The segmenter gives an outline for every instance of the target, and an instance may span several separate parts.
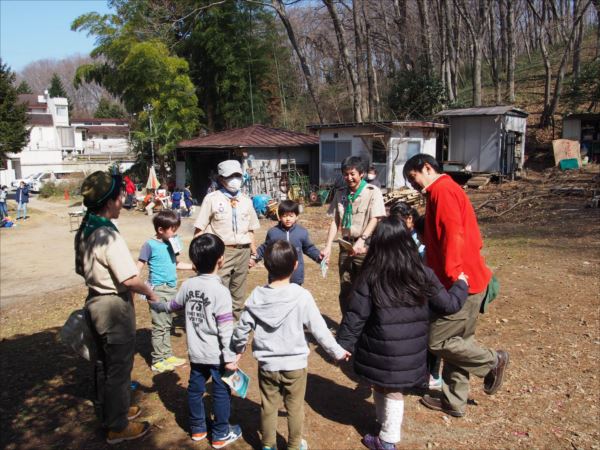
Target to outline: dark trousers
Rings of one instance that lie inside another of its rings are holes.
[[[364,261],[365,255],[350,256],[348,252],[340,248],[338,267],[339,268],[340,284],[339,304],[343,316],[345,315],[352,291],[354,281],[358,278]]]
[[[127,415],[130,404],[131,373],[135,350],[135,313],[131,299],[128,294],[114,295],[90,295],[86,302],[86,313],[95,337],[97,350],[94,366],[95,390],[95,411],[99,419],[108,430],[118,432],[127,427],[128,423]]]
[[[229,422],[231,395],[229,386],[224,383],[221,378],[222,372],[220,366],[191,363],[191,369],[188,387],[189,421],[191,434],[207,432],[206,415],[203,399],[204,394],[206,391],[206,382],[212,377],[212,399],[213,413],[215,418],[212,428],[212,441],[223,439],[229,432]]]

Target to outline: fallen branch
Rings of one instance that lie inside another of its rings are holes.
[[[551,196],[554,194],[549,193],[545,193],[524,198],[518,201],[513,205],[509,208],[501,212],[496,214],[496,217],[500,217],[514,209],[518,206],[522,204],[538,198],[539,198]]]

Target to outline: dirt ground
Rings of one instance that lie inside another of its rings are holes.
[[[511,362],[503,388],[493,397],[483,394],[481,379],[472,379],[471,401],[465,418],[457,419],[423,408],[415,395],[407,397],[401,448],[481,449],[500,448],[600,448],[600,374],[599,266],[600,260],[600,209],[586,208],[592,187],[598,187],[598,167],[561,176],[553,172],[532,174],[524,181],[489,186],[469,193],[478,211],[485,244],[484,255],[501,282],[501,292],[488,313],[480,317],[477,338],[485,345],[510,351]],[[66,213],[70,203],[32,201],[31,219],[13,229],[0,229],[0,428],[0,445],[6,449],[69,448],[101,449],[107,447],[90,403],[92,380],[89,365],[58,342],[57,332],[72,310],[81,307],[86,289],[73,271],[72,234]],[[305,414],[305,437],[312,449],[360,449],[360,436],[374,429],[374,409],[368,388],[355,379],[350,365],[335,366],[311,343]],[[189,368],[185,366],[170,374],[154,375],[149,368],[150,350],[150,320],[147,306],[137,299],[138,334],[133,378],[140,383],[134,399],[144,410],[142,418],[154,424],[149,436],[118,448],[209,448],[207,443],[192,443],[187,434],[186,388]],[[247,400],[234,399],[232,422],[241,424],[244,435],[231,449],[258,448],[259,399],[254,358],[247,351],[240,365],[253,378]],[[340,319],[337,295],[339,286],[335,266],[323,281],[318,265],[307,261],[306,287],[313,293],[326,319],[334,329]],[[153,229],[148,218],[140,213],[124,211],[118,223],[134,257]],[[324,243],[327,223],[324,207],[308,207],[301,220],[319,247]],[[177,319],[172,339],[177,355],[186,355],[185,330]],[[248,289],[266,281],[264,267],[251,270]],[[179,234],[189,244],[194,221],[185,218]],[[283,409],[279,423],[279,448],[285,448],[286,427]],[[566,186],[582,189],[555,194],[550,189]],[[273,223],[263,219],[259,239]],[[180,272],[180,280],[190,276],[190,272]]]

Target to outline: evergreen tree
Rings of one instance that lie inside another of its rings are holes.
[[[112,102],[108,99],[104,97],[102,97],[99,102],[96,110],[94,114],[94,118],[121,118],[125,117],[125,112],[119,104]]]
[[[440,80],[434,75],[427,73],[420,73],[413,70],[403,70],[396,74],[393,80],[389,97],[389,107],[397,116],[405,119],[416,118],[421,119],[426,118],[430,118],[437,112],[442,109],[446,101],[445,89]]]
[[[51,79],[50,85],[48,93],[51,98],[61,97],[63,98],[67,98],[67,94],[65,90],[62,82],[58,74],[54,73]]]
[[[27,128],[28,119],[26,105],[18,103],[18,95],[17,90],[14,86],[16,77],[7,65],[3,64],[0,58],[0,161],[7,160],[7,153],[19,153],[27,143],[29,139],[29,132]]]
[[[17,88],[17,94],[31,94],[33,93],[31,88],[29,84],[28,84],[26,80],[22,80],[18,87]]]

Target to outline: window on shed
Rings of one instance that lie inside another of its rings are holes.
[[[372,163],[380,163],[384,164],[387,163],[387,152],[383,143],[378,140],[372,140]]]
[[[409,141],[407,145],[407,160],[411,158],[411,157],[420,153],[421,149],[421,142],[419,141]]]
[[[61,106],[56,106],[56,112],[57,116],[61,116],[64,117],[68,116],[68,108],[69,107],[60,105]]]
[[[322,162],[335,162],[335,146],[336,142],[334,141],[322,141],[321,146]]]

